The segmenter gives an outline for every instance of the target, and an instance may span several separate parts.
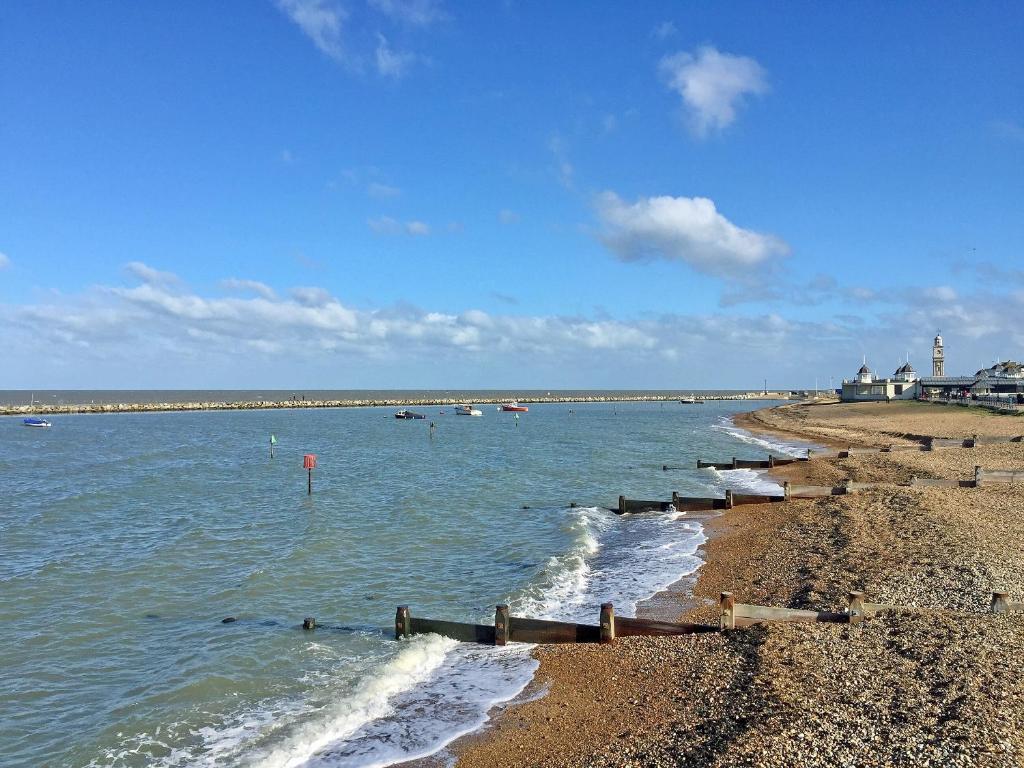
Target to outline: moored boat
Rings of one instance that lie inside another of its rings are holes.
[[[475,409],[470,405],[465,404],[455,406],[455,415],[476,416],[482,416],[482,411]]]
[[[51,427],[51,423],[47,420],[41,418],[32,417],[23,419],[23,426],[29,427],[46,428]]]
[[[513,401],[502,405],[501,410],[505,412],[528,412],[528,406],[523,406],[518,403]]]
[[[396,419],[424,419],[426,418],[425,414],[421,414],[416,412],[404,409],[395,413],[394,415]]]

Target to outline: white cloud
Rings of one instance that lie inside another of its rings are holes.
[[[520,215],[514,211],[507,209],[503,209],[499,211],[498,216],[499,221],[503,224],[512,224],[520,221]]]
[[[666,20],[655,26],[651,33],[652,36],[660,40],[664,40],[676,34],[677,30],[676,25],[670,20]]]
[[[205,341],[230,340],[251,349],[269,345],[283,347],[300,338],[312,347],[342,349],[363,355],[380,351],[380,345],[400,349],[412,347],[431,354],[441,348],[551,351],[573,345],[595,350],[651,349],[657,345],[656,338],[641,325],[613,321],[558,317],[529,317],[493,315],[474,308],[457,315],[405,307],[388,310],[362,311],[347,307],[322,287],[292,288],[289,299],[203,297],[193,294],[181,295],[147,283],[133,288],[110,288],[106,291],[125,302],[117,311],[140,312],[149,319],[135,322],[161,325],[158,335],[173,335],[179,342],[184,337]],[[63,323],[71,342],[77,334],[88,335],[90,321],[82,316],[75,324]],[[58,313],[47,313],[49,319]]]
[[[367,220],[367,223],[370,229],[377,234],[396,234],[401,232],[401,226],[399,222],[392,218],[387,216],[381,216]]]
[[[0,269],[5,269],[9,267],[11,262],[8,256],[4,253],[0,251]]]
[[[440,4],[434,0],[369,0],[369,5],[378,11],[396,21],[413,26],[427,26],[443,18],[445,14]]]
[[[722,53],[710,45],[698,49],[695,54],[681,52],[662,58],[659,67],[670,87],[679,93],[687,110],[692,133],[699,139],[723,129],[735,121],[738,106],[746,96],[764,94],[768,89],[766,73],[759,63],[752,58]]]
[[[401,189],[379,182],[370,182],[367,187],[367,194],[371,197],[377,199],[384,199],[397,197],[401,195]]]
[[[660,258],[681,261],[704,273],[725,276],[737,276],[772,259],[788,254],[789,249],[786,243],[774,235],[760,233],[738,227],[719,213],[711,199],[663,196],[640,199],[632,204],[625,202],[613,192],[607,191],[597,197],[597,210],[604,229],[601,239],[619,258],[628,261],[642,261]]]
[[[164,284],[147,283],[133,287],[101,286],[78,295],[55,294],[40,304],[0,304],[0,317],[12,363],[4,374],[19,386],[58,385],[73,370],[76,382],[97,386],[236,386],[248,379],[280,382],[299,367],[345,380],[360,374],[360,386],[384,386],[399,372],[407,386],[455,387],[481,381],[528,386],[690,387],[703,386],[757,387],[749,371],[764,371],[773,386],[812,386],[813,375],[848,374],[859,366],[862,349],[878,360],[901,357],[908,348],[926,355],[936,329],[942,327],[952,370],[972,372],[991,358],[1024,344],[1018,318],[1021,296],[977,294],[949,302],[926,300],[927,287],[899,291],[905,299],[885,313],[857,313],[818,322],[799,321],[776,314],[645,314],[629,319],[595,316],[506,314],[473,308],[460,312],[438,312],[406,305],[357,310],[321,286],[296,287],[284,295],[203,296]],[[55,351],[44,362],[27,354],[42,343]],[[719,364],[723,354],[743,359],[744,365],[724,370]],[[238,285],[264,285],[258,281],[234,278]]]
[[[958,296],[956,290],[949,286],[935,286],[924,289],[924,295],[926,299],[931,300],[945,302],[949,302],[957,300]]]
[[[408,52],[401,52],[393,49],[384,35],[378,33],[378,44],[375,54],[375,58],[377,70],[380,75],[397,79],[403,76],[409,67],[417,58],[415,54]]]
[[[220,284],[224,289],[232,291],[251,292],[267,299],[272,300],[276,298],[276,293],[271,287],[259,281],[235,278],[228,278],[221,281]]]
[[[301,305],[307,307],[323,307],[328,305],[335,301],[331,296],[329,292],[322,288],[313,286],[314,287],[297,287],[292,289],[290,293],[294,300]]]
[[[178,276],[173,273],[159,270],[138,261],[134,261],[126,264],[125,269],[131,274],[139,279],[144,283],[158,285],[170,285],[179,282]]]
[[[311,39],[318,49],[333,59],[340,61],[346,58],[342,43],[342,26],[348,15],[344,8],[330,0],[277,0],[277,6],[283,12]]]
[[[385,216],[380,216],[369,220],[367,224],[374,233],[384,235],[395,235],[404,233],[413,236],[425,236],[431,233],[430,225],[420,220],[411,220],[403,223],[391,217]]]

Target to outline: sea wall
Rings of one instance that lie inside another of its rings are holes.
[[[280,401],[192,402],[133,403],[103,404],[68,404],[0,405],[0,415],[100,413],[223,410],[244,410],[310,408],[450,406],[467,402],[463,399],[446,398],[432,399],[403,399],[286,400]],[[633,396],[545,396],[520,399],[520,403],[658,402],[675,402],[680,398],[676,395],[637,395]],[[788,393],[765,393],[752,392],[733,395],[709,395],[696,397],[696,401],[713,400],[769,400],[788,399]],[[508,402],[508,398],[479,398],[471,402],[475,404],[499,404]]]

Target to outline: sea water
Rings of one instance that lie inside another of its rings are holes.
[[[620,615],[634,615],[636,604],[699,567],[700,525],[682,513],[614,516],[616,497],[668,499],[674,489],[684,495],[720,495],[726,487],[763,491],[777,488],[755,471],[662,470],[663,465],[692,467],[697,459],[796,455],[804,446],[755,438],[731,426],[729,415],[766,405],[728,401],[703,404],[625,403],[534,405],[518,418],[485,405],[479,419],[425,407],[426,421],[398,421],[387,408],[53,416],[50,430],[26,429],[14,418],[0,418],[0,749],[4,765],[141,766],[382,766],[434,753],[457,736],[481,726],[491,706],[520,694],[536,668],[527,646],[474,647],[431,635],[393,640],[394,607],[407,603],[415,616],[490,623],[495,603],[508,603],[514,615],[596,622],[600,602],[612,601]],[[302,456],[318,455],[310,497]],[[305,616],[316,617],[317,630],[300,629]],[[275,457],[270,459],[270,434],[276,435]]]

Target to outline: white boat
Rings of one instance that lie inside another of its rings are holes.
[[[475,409],[470,405],[466,404],[463,404],[455,406],[455,415],[476,416],[483,416],[482,411]]]

